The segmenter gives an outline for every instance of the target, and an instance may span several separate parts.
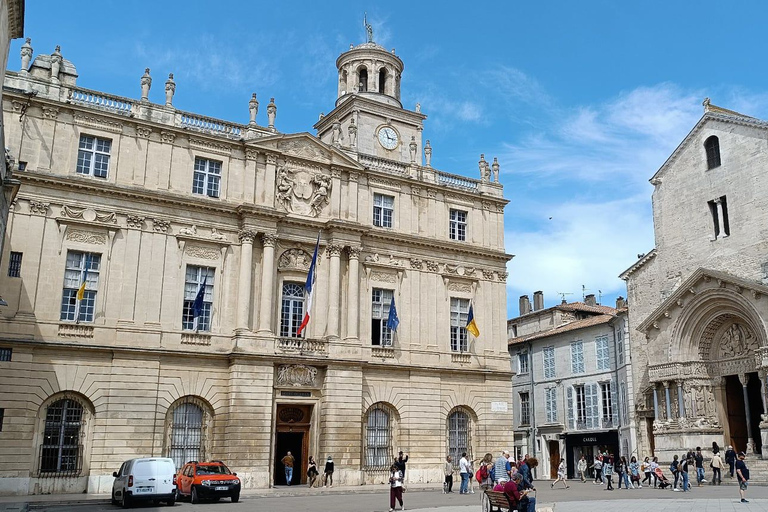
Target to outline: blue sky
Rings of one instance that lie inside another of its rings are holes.
[[[608,1],[492,2],[333,1],[317,2],[146,2],[82,0],[76,3],[27,1],[25,31],[36,53],[51,53],[56,44],[78,69],[80,86],[135,98],[140,96],[139,80],[145,67],[151,67],[154,81],[150,99],[161,103],[166,75],[173,71],[177,85],[175,107],[240,123],[247,123],[249,94],[257,92],[261,105],[258,122],[266,124],[266,103],[274,96],[278,107],[276,126],[282,132],[311,131],[319,113],[332,110],[336,92],[335,58],[352,44],[364,42],[363,13],[367,11],[376,42],[395,50],[405,63],[402,85],[403,104],[411,109],[419,101],[427,118],[424,135],[434,148],[432,166],[444,171],[478,178],[478,154],[499,158],[506,197],[510,200],[505,215],[507,252],[517,255],[509,264],[508,313],[517,316],[517,296],[543,289],[547,306],[559,302],[558,292],[568,292],[567,300],[581,300],[582,285],[609,305],[626,290],[618,275],[653,245],[649,179],[702,114],[701,100],[708,95],[713,103],[757,117],[768,118],[768,67],[764,64],[766,4],[759,2]],[[18,70],[20,39],[11,48],[8,67]]]

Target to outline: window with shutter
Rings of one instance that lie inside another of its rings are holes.
[[[554,347],[545,347],[543,351],[544,373],[544,377],[548,379],[555,378],[556,374],[555,369],[555,352]]]
[[[575,425],[573,409],[574,409],[573,390],[572,386],[567,386],[567,414],[568,428],[575,431]]]
[[[614,428],[618,427],[619,423],[619,419],[618,396],[616,382],[614,379],[610,384],[612,412],[611,416]]]

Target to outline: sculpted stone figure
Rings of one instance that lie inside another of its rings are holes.
[[[267,107],[268,123],[268,128],[274,130],[275,121],[276,113],[277,108],[274,102],[274,97],[272,97]]]
[[[195,224],[190,227],[182,228],[179,230],[179,234],[184,235],[195,235],[197,234],[197,230]]]
[[[491,167],[492,168],[493,178],[494,183],[499,183],[499,173],[500,167],[497,158],[498,157],[494,157],[493,163]]]
[[[313,215],[317,216],[328,201],[329,199],[329,194],[331,186],[331,180],[330,176],[319,174],[314,176],[312,181],[317,187],[312,196],[310,203],[310,208]]]
[[[217,230],[218,229],[214,227],[212,228],[211,229],[211,233],[210,238],[213,240],[222,241],[226,241],[228,240],[227,236]]]
[[[415,163],[417,148],[417,144],[415,138],[415,136],[412,136],[409,145],[410,155],[410,159],[411,163]]]
[[[481,180],[482,181],[487,183],[490,179],[490,171],[488,163],[484,158],[484,154],[480,154],[480,161],[478,162]]]
[[[165,84],[165,94],[166,98],[165,105],[170,107],[172,104],[172,100],[176,89],[176,85],[173,77],[173,73],[170,73],[168,79]]]
[[[342,136],[341,123],[337,120],[333,122],[332,131],[332,144],[336,145],[336,146],[340,145]]]
[[[357,131],[357,126],[354,117],[350,121],[350,125],[348,126],[348,130],[350,145],[350,147],[356,147]]]
[[[145,68],[145,72],[141,79],[141,101],[148,101],[148,95],[151,87],[152,79],[150,75],[150,68]]]
[[[292,210],[291,205],[293,190],[295,183],[283,165],[278,168],[277,179],[277,187],[276,196],[277,202],[288,210]]]
[[[33,49],[31,45],[31,38],[26,38],[24,45],[21,48],[21,72],[25,73],[28,71],[31,58],[33,54]]]
[[[249,125],[254,126],[256,125],[256,118],[258,111],[259,103],[257,100],[257,96],[254,92],[250,101],[249,102]]]
[[[430,140],[427,140],[424,148],[425,162],[425,166],[427,167],[431,167],[432,148],[430,142]]]
[[[51,56],[51,80],[54,82],[58,82],[58,78],[61,64],[63,59],[60,51],[60,47],[58,44]]]
[[[367,13],[365,13],[364,18],[364,26],[366,30],[367,36],[367,40],[368,44],[373,42],[373,29],[371,25],[367,22]]]

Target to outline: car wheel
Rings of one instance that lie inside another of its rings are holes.
[[[121,494],[121,498],[120,503],[121,507],[125,509],[130,508],[131,504],[130,499],[124,489]]]
[[[197,504],[200,502],[199,499],[196,488],[192,487],[190,500],[192,504]]]
[[[239,500],[239,493],[237,494],[233,494],[231,498],[232,503],[237,503]]]

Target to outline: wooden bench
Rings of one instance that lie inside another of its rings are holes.
[[[488,499],[489,509],[486,511],[485,509],[481,512],[499,512],[503,510],[506,510],[511,512],[509,502],[506,495],[503,492],[490,490],[486,490],[485,494]]]

